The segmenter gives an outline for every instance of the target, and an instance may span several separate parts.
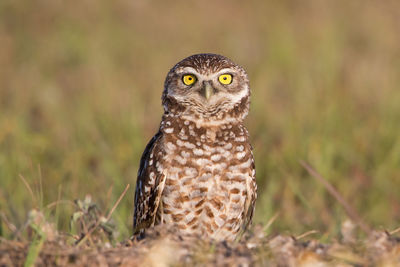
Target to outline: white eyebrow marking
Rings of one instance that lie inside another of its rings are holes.
[[[223,69],[222,69],[216,73],[215,74],[215,75],[219,75],[223,73],[230,73],[235,72],[235,70],[231,68],[225,68]]]
[[[222,69],[215,73],[212,73],[208,75],[199,73],[195,68],[191,67],[184,67],[176,70],[176,73],[179,74],[186,73],[195,75],[199,81],[204,80],[210,80],[215,78],[224,73],[231,73],[235,72],[235,70],[231,68],[226,68]]]
[[[200,75],[200,73],[195,69],[191,67],[182,67],[184,68],[180,68],[176,70],[176,73],[180,74],[181,73],[190,73]]]

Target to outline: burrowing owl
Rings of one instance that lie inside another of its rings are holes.
[[[241,229],[245,229],[252,219],[256,197],[255,169],[251,146],[248,139],[248,131],[243,125],[243,120],[248,115],[250,96],[249,82],[245,70],[225,57],[213,54],[198,54],[189,57],[176,64],[167,75],[162,96],[164,112],[158,133],[151,140],[145,149],[140,162],[135,194],[134,229],[135,234],[143,233],[146,228],[160,223],[174,225],[185,233],[192,233],[218,240],[234,240]]]

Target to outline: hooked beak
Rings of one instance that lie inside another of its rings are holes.
[[[209,99],[213,94],[214,96],[215,90],[209,81],[205,81],[204,80],[203,85],[201,89],[201,93],[208,101]]]

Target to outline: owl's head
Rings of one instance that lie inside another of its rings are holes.
[[[235,120],[243,120],[248,114],[250,93],[248,77],[244,69],[227,58],[223,56],[214,54],[197,54],[186,58],[179,62],[171,69],[166,77],[162,99],[165,112],[171,114],[199,120],[203,120],[211,122],[225,120],[231,118]]]

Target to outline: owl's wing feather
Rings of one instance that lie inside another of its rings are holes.
[[[250,170],[253,175],[247,180],[247,193],[245,205],[245,215],[243,227],[244,231],[248,227],[252,220],[255,208],[255,204],[257,196],[257,187],[255,173],[255,165],[253,156],[252,152],[251,152],[251,156],[252,162]],[[250,147],[250,151],[253,151],[252,150],[251,145]]]
[[[134,224],[134,234],[141,234],[147,228],[154,225],[155,220],[161,197],[164,187],[166,175],[159,164],[162,164],[162,156],[163,152],[161,143],[163,136],[161,132],[158,132],[150,141],[144,151],[140,163],[136,185],[135,196]]]

